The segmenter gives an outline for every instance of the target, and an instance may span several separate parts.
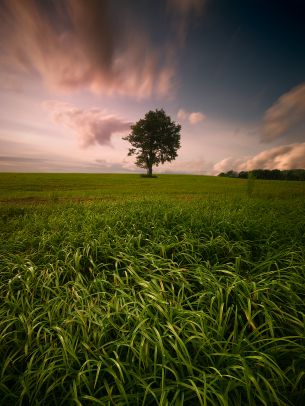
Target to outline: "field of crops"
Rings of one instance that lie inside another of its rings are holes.
[[[154,179],[145,179],[138,175],[38,174],[0,174],[0,283],[0,404],[7,405],[250,405],[304,405],[305,399],[305,182],[261,181],[196,176],[162,175]]]

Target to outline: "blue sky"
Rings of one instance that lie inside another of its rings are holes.
[[[241,170],[260,168],[305,168],[305,14],[304,0],[281,1],[239,0],[136,0],[130,1],[112,0],[40,0],[1,0],[0,5],[1,33],[0,96],[0,171],[53,172],[137,172],[133,157],[127,157],[128,143],[121,138],[129,132],[130,124],[143,117],[148,110],[162,108],[176,121],[182,125],[180,150],[176,160],[157,169],[161,172],[213,174],[232,169]]]

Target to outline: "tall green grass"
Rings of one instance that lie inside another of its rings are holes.
[[[72,202],[51,200],[40,204],[23,204],[14,201],[1,207],[0,287],[0,403],[4,405],[209,405],[302,405],[305,400],[305,250],[304,246],[305,224],[304,200],[300,198],[275,199],[254,197],[255,189],[249,198],[246,193],[234,196],[215,195],[202,199],[174,199],[165,195],[97,201]]]

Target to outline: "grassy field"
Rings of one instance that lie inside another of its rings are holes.
[[[214,177],[209,177],[182,175],[161,175],[157,178],[148,179],[135,175],[105,174],[101,175],[91,174],[12,174],[0,173],[0,202],[25,200],[32,201],[42,201],[61,200],[116,199],[152,197],[182,199],[190,200],[195,199],[222,197],[233,197],[242,198],[252,193],[258,198],[288,198],[305,197],[305,182],[256,180],[253,184],[249,184],[248,180]]]
[[[152,405],[304,405],[305,399],[305,182],[257,181],[196,176],[162,175],[155,179],[146,179],[135,175],[41,174],[0,174],[1,245],[0,250],[0,405]]]

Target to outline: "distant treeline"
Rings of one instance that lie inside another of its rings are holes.
[[[301,169],[281,170],[275,169],[271,170],[265,169],[256,169],[251,171],[246,171],[236,172],[232,170],[226,172],[222,172],[217,176],[224,177],[239,178],[246,179],[252,177],[256,179],[280,180],[288,180],[305,181],[305,169]]]

